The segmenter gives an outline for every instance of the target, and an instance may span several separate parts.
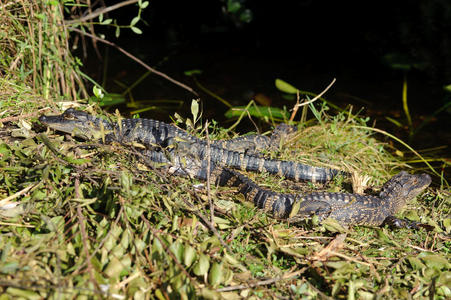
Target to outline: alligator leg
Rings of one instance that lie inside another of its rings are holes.
[[[306,200],[308,201],[301,201],[299,210],[296,215],[296,218],[306,218],[311,217],[315,215],[319,217],[320,219],[321,220],[326,219],[331,212],[332,208],[330,204],[324,201],[312,201]]]
[[[270,138],[266,136],[260,135],[246,135],[248,136],[243,136],[227,140],[217,140],[211,141],[211,144],[215,146],[233,151],[236,151],[241,153],[252,154],[256,154],[261,151],[269,148],[270,144]]]

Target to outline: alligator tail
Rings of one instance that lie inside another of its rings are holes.
[[[220,186],[229,186],[238,187],[238,192],[244,195],[246,200],[253,202],[256,207],[271,212],[274,217],[281,218],[287,218],[292,210],[292,206],[296,199],[296,195],[292,194],[288,194],[278,193],[261,187],[244,175],[236,171],[225,168],[216,168],[212,173],[215,178],[216,184]]]
[[[273,159],[269,159],[256,155],[252,155],[241,152],[232,151],[212,145],[210,145],[210,158],[215,164],[244,171],[255,172],[262,172],[266,171],[270,174],[276,174],[285,178],[297,181],[301,181],[324,182],[329,181],[336,175],[345,173],[338,170],[311,166],[304,164],[288,161]],[[186,151],[200,160],[206,160],[206,152],[208,147],[205,142],[199,142],[197,143],[180,143],[179,145],[186,148],[182,151]]]
[[[183,158],[176,156],[172,159],[168,158],[172,155],[159,151],[147,150],[144,156],[151,161],[158,163],[167,163],[170,171],[177,175],[190,176],[205,181],[209,178],[213,182],[219,186],[237,187],[239,193],[243,194],[246,200],[253,202],[255,206],[271,213],[274,217],[281,218],[287,218],[290,214],[293,204],[296,200],[297,196],[293,194],[288,194],[278,193],[261,187],[246,176],[236,171],[211,163],[210,168],[209,176],[207,174],[208,167],[205,159],[201,162],[188,156]]]

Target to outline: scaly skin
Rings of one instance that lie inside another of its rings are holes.
[[[341,193],[315,192],[303,195],[299,194],[279,193],[263,188],[241,173],[230,169],[211,164],[210,169],[210,179],[220,186],[228,186],[237,187],[239,192],[243,194],[247,200],[253,202],[255,206],[271,213],[276,218],[288,218],[292,212],[294,204],[299,202],[299,209],[293,219],[306,218],[316,215],[321,221],[329,217],[334,219],[344,226],[356,225],[379,226],[388,221],[396,226],[396,222],[403,222],[394,217],[406,203],[413,199],[423,191],[431,182],[430,176],[426,174],[411,175],[403,171],[394,176],[384,184],[378,196],[369,196],[357,194]],[[170,160],[161,152],[151,151],[145,155],[152,161],[171,164],[171,171],[178,175],[188,175],[203,180],[207,180],[207,162],[186,157],[182,158],[177,157]],[[402,226],[409,226],[408,223]]]
[[[384,184],[378,196],[365,196],[358,194],[332,193],[313,193],[303,196],[298,215],[303,215],[314,214],[319,216],[321,220],[327,217],[332,218],[343,224],[351,224],[373,226],[379,226],[383,224],[386,219],[399,212],[405,204],[420,194],[431,182],[430,176],[426,174],[411,175],[404,171],[402,171],[394,176]]]
[[[276,126],[272,133],[270,137],[257,134],[238,137],[233,139],[225,140],[212,141],[212,144],[219,147],[234,151],[243,152],[250,154],[254,154],[262,151],[263,150],[277,150],[280,145],[289,135],[289,134],[294,133],[298,128],[283,123]]]
[[[190,155],[201,161],[206,159],[207,153],[207,142],[199,139],[172,125],[149,119],[123,119],[118,123],[111,123],[107,121],[73,109],[68,109],[63,114],[55,116],[42,116],[38,119],[48,127],[89,140],[102,140],[106,142],[116,141],[121,143],[140,144],[145,148],[155,150],[163,148],[175,154],[182,155]],[[217,165],[238,169],[245,171],[260,172],[264,171],[297,181],[304,180],[315,182],[324,182],[330,180],[341,171],[331,169],[315,167],[290,161],[267,159],[258,155],[229,150],[220,146],[229,144],[232,142],[218,141],[210,144],[210,160]],[[251,142],[249,138],[237,138],[234,143],[245,142],[248,146]],[[257,135],[252,137],[253,141],[257,143],[262,140],[266,140],[264,137]],[[270,139],[275,142],[280,140],[279,133]],[[287,129],[280,129],[281,132]]]

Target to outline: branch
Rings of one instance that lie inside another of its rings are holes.
[[[193,94],[197,97],[199,96],[192,88],[170,77],[164,73],[161,72],[149,66],[141,60],[133,55],[114,43],[96,36],[83,31],[77,28],[71,27],[68,28],[68,29],[79,33],[106,44],[115,48],[136,62],[141,65],[149,71],[154,73],[159,76],[164,78],[169,81],[187,90]]]
[[[138,2],[140,0],[128,0],[108,7],[100,8],[89,14],[85,16],[78,19],[72,20],[66,20],[64,21],[65,25],[69,25],[78,23],[82,23],[95,18],[102,14],[112,11],[124,6]]]

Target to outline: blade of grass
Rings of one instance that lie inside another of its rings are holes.
[[[407,77],[406,73],[404,73],[403,86],[402,93],[402,97],[403,109],[406,116],[409,127],[409,131],[412,135],[413,132],[412,127],[412,120],[409,111],[407,99],[407,87],[408,89],[407,81]]]
[[[200,83],[197,79],[196,76],[192,76],[194,80],[196,85],[203,91],[212,97],[218,100],[225,105],[230,108],[234,107],[226,100],[208,89],[201,84]]]

